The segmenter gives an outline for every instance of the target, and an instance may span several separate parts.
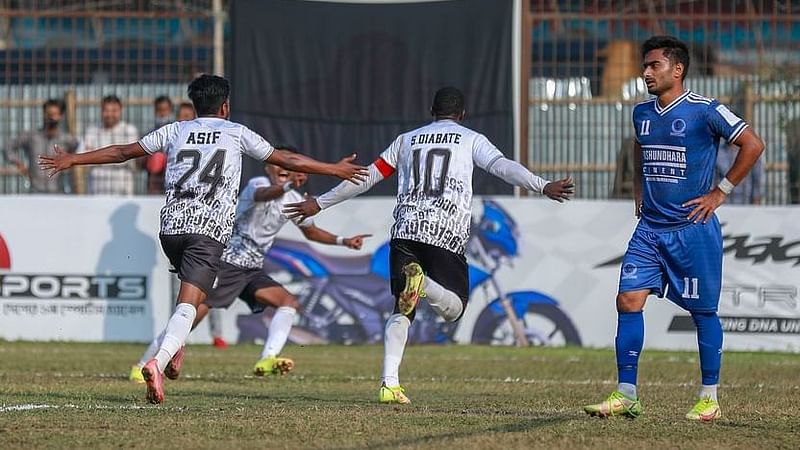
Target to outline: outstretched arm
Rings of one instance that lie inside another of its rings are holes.
[[[366,180],[362,184],[356,185],[347,181],[341,183],[317,198],[308,198],[303,202],[288,204],[285,205],[284,211],[289,218],[303,220],[316,214],[322,209],[326,209],[337,204],[361,194],[367,191],[376,184],[392,174],[395,170],[380,158],[375,163],[371,164],[368,169]]]
[[[38,163],[40,168],[48,173],[50,177],[62,171],[78,165],[107,164],[119,163],[149,154],[144,149],[138,141],[133,143],[122,145],[112,145],[90,152],[77,154],[64,152],[58,146],[54,146],[54,155],[40,155]]]
[[[549,182],[531,172],[526,168],[517,162],[501,156],[490,163],[486,170],[493,175],[511,184],[530,191],[541,193],[551,199],[559,202],[563,202],[570,199],[574,194],[575,185],[571,177],[567,177],[553,182]]]
[[[348,180],[353,183],[363,182],[367,175],[367,168],[359,165],[353,164],[352,161],[356,158],[355,154],[349,156],[336,163],[324,163],[303,155],[290,151],[279,149],[274,149],[266,161],[292,171],[314,174],[330,175],[338,177],[344,180]]]
[[[260,186],[256,188],[253,194],[253,200],[257,202],[265,202],[274,200],[283,196],[287,192],[293,189],[298,189],[302,187],[307,180],[307,174],[297,172],[290,175],[289,181],[281,185]]]
[[[370,234],[364,234],[346,238],[335,235],[323,229],[319,228],[315,225],[311,225],[309,226],[300,227],[300,228],[306,238],[312,241],[330,245],[342,245],[354,250],[360,250],[363,244],[364,239],[370,237]]]

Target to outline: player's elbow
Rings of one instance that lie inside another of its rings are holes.
[[[270,162],[291,171],[303,171],[304,168],[302,163],[302,159],[296,154],[292,152],[279,149],[275,149],[268,161]]]
[[[746,144],[749,144],[741,147],[741,151],[745,152],[753,157],[754,160],[758,160],[761,156],[765,150],[765,144],[761,139],[756,137]]]
[[[139,156],[141,152],[137,152],[138,144],[132,144],[128,145],[121,145],[116,147],[115,158],[115,162],[124,162]]]
[[[757,150],[759,157],[765,150],[765,145],[762,139],[761,138],[757,138],[756,143],[756,152]]]

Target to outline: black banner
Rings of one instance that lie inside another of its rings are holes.
[[[232,43],[231,47],[232,119],[250,127],[274,144],[292,144],[306,154],[322,160],[333,161],[354,152],[359,153],[358,161],[366,165],[388,146],[397,135],[431,121],[429,110],[435,90],[448,84],[460,88],[466,96],[467,118],[464,124],[484,134],[509,157],[513,157],[512,21],[513,0],[467,0],[379,4],[276,0],[237,0],[231,4]],[[477,169],[474,180],[475,194],[511,194],[512,187]],[[324,177],[311,177],[308,192],[318,194],[338,181]],[[371,194],[396,195],[396,183],[393,178],[372,189]],[[243,179],[262,173],[260,166],[252,162],[244,168]]]

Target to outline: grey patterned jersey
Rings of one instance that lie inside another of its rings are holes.
[[[241,171],[241,161],[243,153],[259,160],[265,160],[272,154],[273,148],[266,140],[243,125],[219,118],[204,117],[189,121],[174,122],[158,129],[143,137],[139,142],[147,153],[162,151],[167,154],[166,185],[166,203],[161,212],[161,234],[169,235],[184,234],[202,234],[226,245],[233,229]]]
[[[290,220],[283,212],[284,204],[303,201],[303,196],[293,190],[287,192],[277,199],[266,202],[255,202],[254,197],[257,189],[271,186],[268,177],[257,177],[250,180],[240,196],[236,214],[236,220],[231,238],[222,255],[222,261],[239,267],[251,269],[258,269],[262,267],[264,255],[268,252],[281,228]],[[302,222],[295,220],[294,223],[301,227],[311,226],[314,222],[309,218]]]
[[[474,165],[488,171],[493,163],[503,158],[503,154],[483,135],[451,120],[439,120],[415,130],[402,134],[381,154],[380,159],[398,172],[397,204],[394,211],[395,222],[391,231],[392,238],[407,239],[440,247],[458,254],[463,254],[470,231],[472,194],[472,178]]]

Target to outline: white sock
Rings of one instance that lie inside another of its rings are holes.
[[[149,361],[154,358],[158,351],[163,341],[165,335],[165,331],[162,331],[149,345],[139,361],[140,362],[136,365],[141,368]]]
[[[448,322],[452,322],[459,318],[463,310],[463,304],[461,300],[456,294],[451,291],[446,289],[435,281],[426,276],[423,285],[423,289],[426,295],[426,300],[431,307],[435,311]]]
[[[628,383],[618,383],[618,387],[617,390],[630,399],[637,399],[637,392],[636,385]]]
[[[709,397],[714,401],[718,401],[717,394],[717,389],[718,385],[702,385],[699,395],[700,398]]]
[[[155,357],[157,361],[159,371],[163,372],[169,362],[177,351],[183,346],[191,331],[192,325],[197,312],[195,307],[191,304],[187,303],[180,303],[168,322],[164,332],[164,337],[159,349]]]
[[[391,387],[399,386],[399,369],[402,359],[410,325],[410,320],[405,315],[399,314],[392,314],[386,323],[384,340],[385,344],[384,351],[384,359],[382,381],[386,386]]]
[[[287,340],[292,327],[296,312],[295,308],[284,306],[277,308],[273,317],[268,330],[268,336],[263,349],[261,359],[271,356],[278,356],[281,352]]]
[[[222,338],[222,319],[223,309],[213,308],[209,310],[208,317],[210,333],[213,338]]]

